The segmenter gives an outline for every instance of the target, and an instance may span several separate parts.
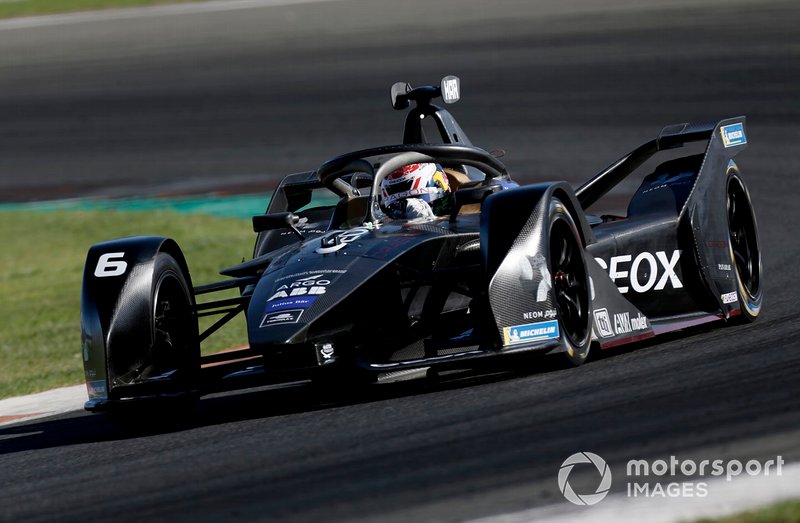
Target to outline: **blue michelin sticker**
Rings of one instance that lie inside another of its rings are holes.
[[[746,144],[747,142],[742,122],[721,127],[721,134],[724,146],[726,148],[734,146]]]
[[[560,334],[557,320],[507,327],[503,329],[504,339],[504,345],[510,345],[526,343],[543,340],[558,338]]]
[[[295,297],[278,300],[268,303],[265,309],[265,313],[276,311],[291,309],[305,309],[311,306],[317,298],[317,296],[310,297]]]

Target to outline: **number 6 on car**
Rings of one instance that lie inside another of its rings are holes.
[[[121,259],[125,256],[125,252],[114,252],[101,255],[94,272],[94,277],[105,277],[118,276],[124,274],[127,269],[127,263]]]

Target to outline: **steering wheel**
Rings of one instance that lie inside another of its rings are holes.
[[[502,163],[485,150],[476,147],[459,144],[402,144],[355,151],[332,159],[321,165],[317,171],[318,178],[325,186],[337,193],[342,191],[342,184],[349,185],[340,179],[346,174],[357,172],[363,172],[373,176],[370,203],[365,221],[370,222],[385,216],[380,207],[378,198],[380,184],[387,175],[397,169],[409,164],[419,163],[463,164],[475,167],[485,173],[485,180],[507,177],[507,170]],[[393,155],[375,171],[370,163],[363,158],[383,155]]]

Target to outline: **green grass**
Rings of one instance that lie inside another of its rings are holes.
[[[171,3],[185,3],[192,0],[0,0],[0,18],[49,14],[123,7],[146,6]]]
[[[165,212],[67,211],[44,212],[2,211],[0,217],[0,326],[0,398],[44,390],[57,386],[81,383],[83,377],[79,317],[81,281],[86,252],[93,243],[113,238],[134,235],[159,235],[174,238],[186,254],[194,285],[223,279],[217,270],[250,258],[255,237],[247,220]],[[246,328],[241,315],[237,321],[211,336],[204,346],[205,353],[246,343]]]
[[[730,516],[716,519],[702,519],[696,523],[800,523],[800,500],[792,500],[785,502],[779,503],[765,508],[752,511],[744,512]]]

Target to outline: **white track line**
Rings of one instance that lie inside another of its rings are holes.
[[[10,398],[0,400],[0,426],[29,421],[35,419],[63,413],[81,410],[88,398],[86,385],[68,386],[30,395]]]
[[[177,15],[220,12],[256,8],[296,5],[301,4],[330,2],[342,0],[210,0],[196,3],[157,5],[157,6],[112,9],[96,11],[24,17],[0,20],[0,30],[21,29],[82,23],[132,19],[138,19]]]
[[[781,476],[737,476],[729,482],[724,478],[705,478],[701,480],[708,485],[708,497],[645,498],[641,497],[628,497],[624,494],[612,494],[594,506],[575,506],[568,502],[475,520],[470,523],[518,523],[534,521],[544,521],[557,523],[584,520],[595,522],[614,522],[618,523],[647,521],[651,523],[689,521],[707,517],[719,517],[753,509],[790,499],[800,499],[800,463],[783,465]]]

